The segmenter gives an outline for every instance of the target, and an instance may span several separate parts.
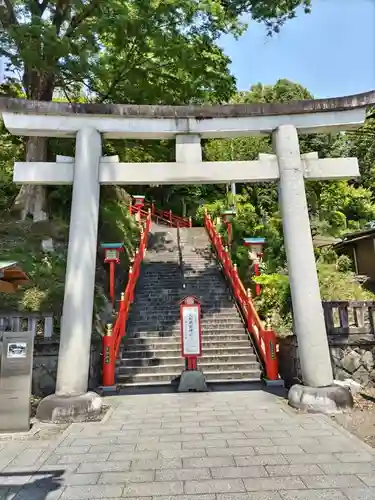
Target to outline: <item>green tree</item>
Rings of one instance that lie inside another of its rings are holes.
[[[3,0],[0,4],[0,55],[7,57],[10,67],[20,78],[26,97],[30,99],[50,101],[55,94],[73,100],[82,97],[84,88],[88,88],[88,98],[104,102],[116,100],[134,103],[164,104],[228,99],[234,88],[234,80],[228,70],[229,59],[224,55],[217,42],[222,33],[240,34],[245,26],[239,21],[241,14],[250,13],[256,21],[265,23],[270,33],[279,30],[285,21],[295,16],[299,5],[309,12],[311,0],[210,0],[162,0]],[[45,205],[45,190],[37,188],[21,191],[17,201],[35,216],[40,217],[35,212]],[[48,153],[46,138],[29,138],[26,142],[26,160],[31,161],[46,161]]]

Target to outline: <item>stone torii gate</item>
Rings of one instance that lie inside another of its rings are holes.
[[[359,127],[365,121],[366,107],[375,103],[375,91],[349,97],[294,102],[283,104],[248,104],[209,106],[141,106],[51,103],[0,98],[0,105],[5,125],[12,134],[25,136],[76,137],[75,160],[59,157],[55,163],[15,163],[14,182],[25,184],[73,184],[73,189],[68,252],[56,391],[40,403],[37,415],[41,420],[50,421],[78,412],[89,413],[98,411],[101,404],[100,397],[87,391],[92,321],[100,184],[187,184],[278,181],[280,202],[293,305],[294,327],[297,336],[304,386],[294,385],[288,394],[291,405],[325,411],[350,403],[351,397],[346,390],[333,384],[333,376],[322,308],[305,194],[304,180],[349,179],[360,175],[356,158],[319,159],[317,153],[300,154],[298,133],[333,132]],[[102,138],[176,139],[176,162],[160,163],[120,163],[116,157],[102,158]],[[275,155],[260,154],[257,161],[202,162],[201,139],[271,134],[273,138]]]

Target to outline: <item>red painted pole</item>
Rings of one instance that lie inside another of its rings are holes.
[[[109,270],[110,274],[109,279],[110,297],[112,304],[113,305],[114,305],[115,297],[115,265],[116,265],[115,261],[110,261],[109,264],[110,269]]]
[[[228,247],[231,248],[232,238],[232,225],[229,221],[227,224],[228,240]]]
[[[170,224],[172,227],[172,210],[169,210],[169,218]]]
[[[112,324],[108,324],[103,340],[102,346],[103,346],[102,374],[103,380],[103,386],[113,386],[115,383],[115,373],[114,350]]]
[[[270,330],[264,330],[264,338],[266,354],[266,368],[267,378],[270,380],[278,380],[278,366],[276,350],[276,336],[274,332]]]
[[[255,262],[257,263],[254,263],[254,272],[255,276],[260,276],[259,263]],[[256,283],[255,290],[256,296],[259,296],[261,291],[261,285],[258,283]]]

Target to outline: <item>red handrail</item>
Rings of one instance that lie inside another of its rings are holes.
[[[134,300],[134,293],[136,284],[139,276],[141,264],[143,260],[147,246],[148,238],[151,226],[151,214],[147,214],[145,228],[141,227],[141,234],[139,246],[136,252],[133,264],[129,270],[128,281],[124,293],[122,293],[117,317],[110,337],[106,336],[103,337],[103,386],[113,386],[115,383],[115,371],[116,361],[119,351],[122,339],[126,334],[126,325],[129,315],[130,308]]]
[[[218,258],[222,266],[226,277],[229,282],[238,305],[246,322],[248,332],[252,336],[266,371],[266,375],[269,380],[278,380],[278,365],[276,351],[276,336],[275,332],[264,327],[258,315],[250,296],[248,296],[243,284],[238,275],[237,270],[237,266],[232,263],[229,253],[222,244],[221,237],[216,230],[210,216],[206,213],[204,217],[204,224]]]
[[[181,217],[180,215],[176,215],[170,210],[161,210],[155,207],[154,203],[147,203],[143,207],[140,211],[143,218],[146,213],[147,216],[148,210],[151,210],[151,214],[152,218],[161,220],[168,224],[172,227],[192,227],[192,222],[191,217]],[[136,213],[140,210],[138,209],[132,205],[129,205],[129,210],[130,214]]]

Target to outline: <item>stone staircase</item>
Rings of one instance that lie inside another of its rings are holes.
[[[239,314],[216,261],[211,253],[209,240],[204,228],[188,228],[179,230],[153,224],[149,245],[142,267],[128,323],[126,338],[123,343],[121,356],[117,363],[117,381],[120,386],[135,386],[168,384],[176,382],[184,366],[180,345],[180,315],[179,302],[187,295],[193,294],[201,301],[203,346],[203,356],[198,359],[198,368],[202,369],[208,382],[217,382],[260,381],[261,369]]]

